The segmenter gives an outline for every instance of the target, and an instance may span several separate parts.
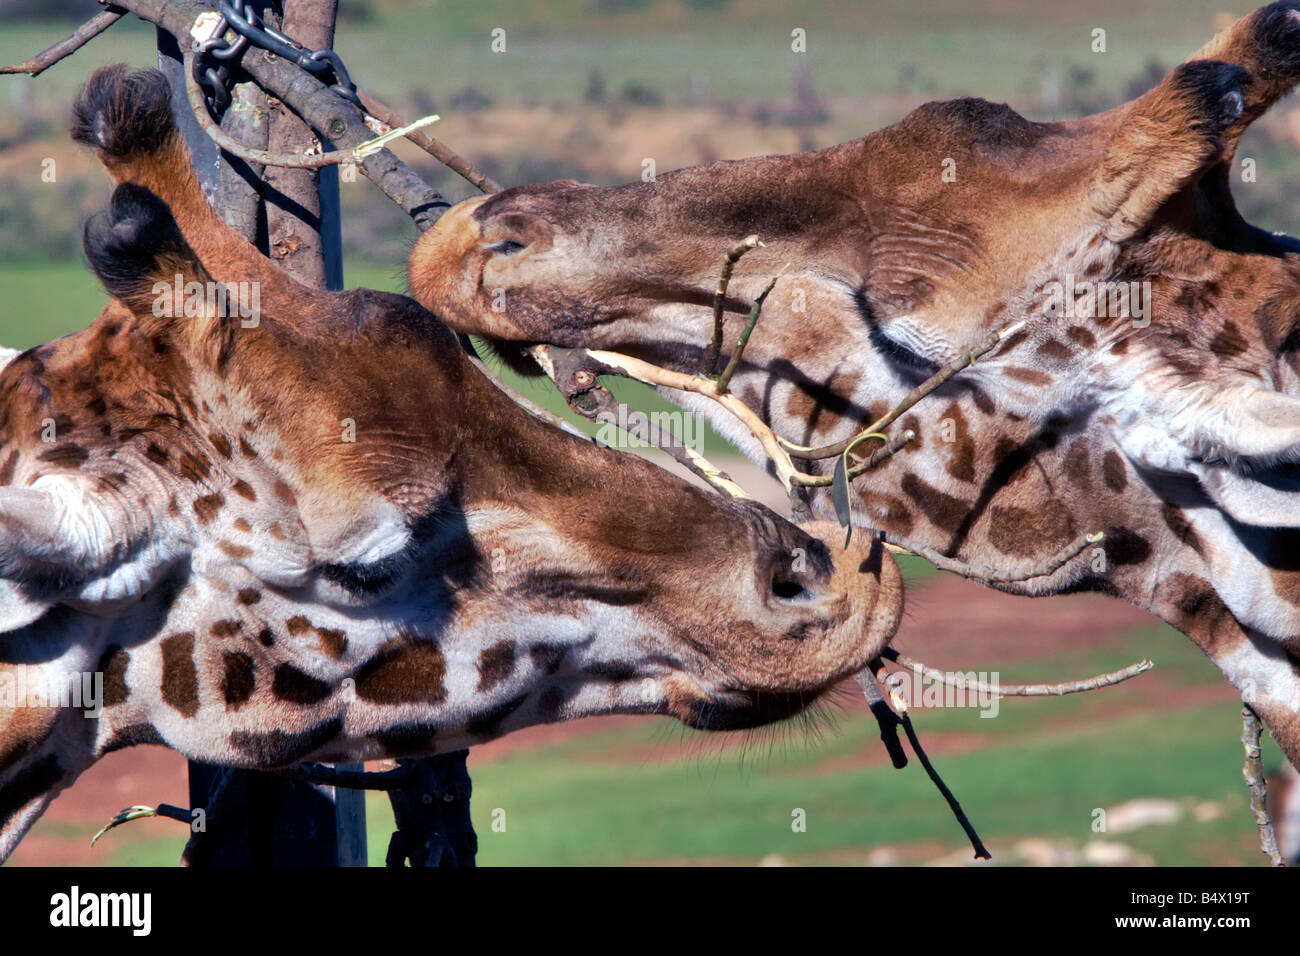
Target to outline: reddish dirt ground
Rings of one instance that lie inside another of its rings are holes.
[[[1092,595],[1073,595],[1042,601],[1006,595],[945,574],[909,590],[906,615],[895,644],[937,667],[947,669],[987,669],[1050,656],[1068,648],[1116,646],[1126,632],[1154,621],[1148,614],[1114,600]],[[11,858],[14,865],[64,865],[103,862],[108,850],[88,847],[88,836],[121,809],[132,804],[187,804],[186,765],[181,756],[159,747],[139,747],[110,755],[85,774],[72,789],[61,795]],[[530,728],[474,749],[471,764],[484,764],[515,752],[636,725],[648,718],[608,717]],[[682,743],[667,733],[663,740],[626,755],[631,763],[666,759],[681,751]],[[960,733],[928,736],[926,749],[935,754],[961,752],[979,744]],[[1195,695],[1183,702],[1189,705],[1215,699],[1233,699],[1227,684],[1220,688],[1165,690],[1159,697]],[[135,838],[174,835],[179,824],[165,820],[144,820],[131,823]],[[838,703],[854,710],[865,707],[855,686],[848,683],[836,697]],[[709,747],[745,746],[746,736],[710,737]],[[1152,706],[1147,694],[1124,707],[1139,711]],[[855,766],[874,759],[870,754],[854,755]],[[87,838],[74,837],[69,831],[73,826],[86,832]],[[1143,681],[1159,681],[1159,674],[1150,674]]]

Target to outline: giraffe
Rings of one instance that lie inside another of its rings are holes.
[[[220,221],[204,199],[169,113],[170,90],[163,74],[115,67],[94,74],[76,104],[73,136],[93,148],[118,182],[108,210],[86,225],[84,251],[112,299],[92,326],[7,359],[0,374],[0,859],[4,859],[51,800],[101,755],[133,744],[162,743],[197,761],[262,770],[300,763],[427,755],[479,743],[532,724],[610,713],[667,714],[700,729],[743,729],[794,715],[878,653],[898,625],[902,589],[897,567],[877,542],[843,556],[756,503],[727,501],[690,486],[644,460],[574,438],[527,415],[467,362],[450,331],[413,300],[375,291],[320,292],[298,285]],[[260,290],[260,309],[251,318],[208,302],[205,295],[251,282]]]
[[[459,331],[487,336],[508,356],[515,342],[619,351],[680,372],[698,372],[712,326],[711,300],[724,254],[740,237],[755,233],[764,244],[741,259],[726,300],[728,351],[741,330],[737,319],[784,262],[791,264],[769,296],[730,389],[779,434],[806,447],[834,443],[875,421],[913,388],[996,330],[1025,326],[900,421],[917,439],[853,485],[856,521],[867,528],[1003,575],[992,585],[1028,596],[1099,590],[1149,610],[1188,635],[1256,708],[1293,764],[1300,764],[1300,283],[1300,241],[1251,227],[1236,211],[1229,186],[1241,134],[1300,79],[1300,2],[1264,7],[1234,24],[1143,96],[1110,111],[1068,122],[1033,123],[1006,106],[971,98],[925,104],[892,126],[817,152],[712,163],[613,188],[563,182],[524,186],[464,201],[416,243],[407,263],[412,294]],[[705,398],[669,393],[716,423],[754,460],[767,460],[755,439]],[[1105,542],[1058,567],[1036,571],[1065,544],[1099,531]],[[830,495],[822,491],[812,501],[815,514],[830,516]],[[808,470],[827,475],[831,462],[811,462]]]

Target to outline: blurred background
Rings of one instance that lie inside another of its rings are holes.
[[[873,0],[343,0],[336,46],[357,82],[408,118],[436,112],[444,118],[431,131],[506,185],[570,177],[605,184],[639,179],[648,158],[659,172],[712,160],[820,148],[889,124],[927,100],[971,94],[1009,103],[1032,120],[1064,119],[1106,109],[1143,92],[1216,32],[1258,4],[1218,0]],[[909,562],[908,617],[895,646],[937,668],[997,672],[1002,683],[1078,679],[1152,657],[1156,670],[1114,688],[1062,699],[1006,700],[991,720],[972,708],[921,708],[913,713],[923,743],[1001,865],[1262,865],[1241,772],[1239,698],[1188,640],[1144,613],[1097,595],[1030,601],[985,589]],[[753,863],[780,864],[961,864],[972,856],[961,831],[917,764],[893,771],[855,686],[848,685],[812,720],[748,734],[702,735],[667,720],[608,718],[527,730],[471,752],[481,864]],[[23,348],[89,325],[105,298],[81,259],[81,224],[112,192],[98,164],[66,137],[70,102],[90,71],[107,62],[155,65],[153,26],[130,18],[39,77],[0,76],[0,344]],[[185,762],[167,750],[147,747],[112,754],[59,798],[12,858],[13,864],[175,864],[185,829],[170,821],[137,821],[88,848],[89,836],[127,804],[186,803]],[[1257,180],[1233,186],[1245,216],[1263,227],[1294,231],[1300,185],[1300,106],[1288,99],[1249,131],[1239,155],[1257,160]],[[405,216],[362,177],[342,185],[346,283],[405,292],[404,260],[416,233]],[[20,63],[99,10],[93,0],[0,0],[0,62]],[[454,200],[474,189],[403,141],[395,146],[403,158]],[[382,863],[392,818],[384,797],[368,802],[372,863]],[[762,480],[712,435],[705,450],[745,483]],[[1278,750],[1266,740],[1265,768],[1281,767]],[[489,48],[495,28],[506,30],[506,51]],[[538,385],[528,392],[556,408],[562,403]],[[791,50],[795,29],[806,31],[806,51]],[[634,391],[624,396],[646,408],[659,402]],[[1105,52],[1094,52],[1097,29],[1105,30]]]

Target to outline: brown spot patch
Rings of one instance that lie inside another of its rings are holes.
[[[1036,350],[1036,354],[1052,360],[1068,360],[1074,356],[1074,350],[1068,346],[1054,339],[1048,339],[1039,344]]]
[[[236,636],[240,632],[242,625],[238,620],[228,619],[215,621],[210,628],[210,632],[213,636],[221,638],[228,638]]]
[[[251,556],[253,553],[252,549],[248,547],[234,544],[224,540],[217,541],[217,544],[219,549],[229,557],[236,560],[240,560]]]
[[[900,488],[913,502],[924,516],[936,527],[943,531],[950,533],[956,532],[961,526],[970,509],[970,505],[931,486],[922,479],[908,472],[900,482]]]
[[[96,668],[103,676],[102,700],[105,707],[120,705],[129,699],[130,690],[126,680],[126,673],[131,654],[118,645],[110,645],[105,651]]]
[[[237,599],[239,603],[246,606],[250,606],[259,602],[262,596],[260,590],[250,587],[240,589],[237,593]]]
[[[1137,565],[1146,562],[1153,552],[1148,541],[1130,529],[1116,526],[1106,528],[1103,544],[1107,561],[1111,565]]]
[[[380,704],[392,704],[425,702],[440,703],[447,697],[445,682],[446,662],[437,645],[431,642],[420,641],[412,643],[394,643],[366,662],[357,674],[356,685],[357,694],[361,699]]]
[[[293,491],[284,481],[277,479],[274,483],[272,489],[277,498],[283,503],[291,507],[296,507],[297,501]]]
[[[346,652],[348,644],[346,636],[342,630],[322,628],[316,628],[316,632],[320,640],[322,649],[326,655],[334,659],[341,659]]]
[[[1127,486],[1127,480],[1126,467],[1123,460],[1117,452],[1110,450],[1103,455],[1102,472],[1104,482],[1109,489],[1116,492],[1123,492]]]
[[[515,644],[511,641],[499,641],[480,653],[478,691],[489,691],[509,678],[514,670],[516,654]]]
[[[232,523],[232,527],[237,531],[244,533],[249,533],[252,529],[250,524],[244,517],[237,517]]]
[[[255,491],[248,483],[241,479],[236,481],[230,488],[233,492],[251,502],[255,502],[257,498]]]
[[[563,644],[547,643],[538,643],[529,647],[529,655],[534,667],[546,674],[553,674],[559,669],[569,649]]]
[[[1226,320],[1223,327],[1210,343],[1210,350],[1215,354],[1225,358],[1231,358],[1241,354],[1248,349],[1249,343],[1231,320]]]
[[[193,505],[195,515],[200,524],[206,525],[212,522],[225,504],[224,496],[218,492],[195,499]]]
[[[156,444],[151,442],[147,447],[145,453],[147,458],[156,464],[162,465],[167,463],[169,459],[168,453]]]
[[[907,504],[899,497],[886,493],[867,490],[856,493],[861,508],[869,515],[870,524],[877,529],[900,535],[910,535],[914,523],[912,514]]]
[[[1161,509],[1161,516],[1168,529],[1184,544],[1190,547],[1199,555],[1203,555],[1203,545],[1191,523],[1181,508],[1168,504],[1164,504]]]
[[[230,442],[225,436],[215,433],[209,433],[209,440],[218,454],[227,459],[232,458],[232,447]]]
[[[1007,366],[1002,369],[1003,374],[1012,379],[1032,386],[1049,386],[1054,380],[1052,376],[1037,370],[1019,366]]]
[[[1082,437],[1077,439],[1071,444],[1063,463],[1063,468],[1067,477],[1073,484],[1087,486],[1090,482],[1090,446],[1087,439]]]
[[[18,452],[16,449],[10,451],[0,469],[0,486],[8,486],[13,480],[16,470],[18,458]]]
[[[331,689],[327,683],[302,671],[288,663],[282,663],[276,667],[273,678],[272,692],[276,698],[296,705],[309,705],[318,703],[330,695]]]
[[[1086,349],[1091,349],[1095,347],[1097,343],[1096,338],[1092,332],[1085,328],[1080,326],[1071,326],[1066,330],[1066,334],[1069,339],[1076,344]]]
[[[185,452],[181,457],[178,463],[178,469],[181,476],[193,482],[199,482],[207,478],[211,471],[210,461],[204,456],[189,452]]]
[[[192,631],[169,636],[161,641],[162,663],[161,694],[165,702],[186,717],[193,717],[197,712],[199,704],[198,676],[193,656],[195,638]]]
[[[74,443],[63,443],[40,454],[38,459],[59,467],[70,468],[79,468],[90,457],[87,449]]]
[[[1074,535],[1074,522],[1066,506],[1058,500],[1049,499],[1031,508],[995,505],[991,508],[988,534],[990,542],[1002,553],[1023,558],[1056,550]]]
[[[975,448],[970,436],[968,425],[959,405],[953,402],[941,415],[939,435],[941,439],[945,439],[951,426],[952,442],[941,442],[940,448],[945,446],[950,450],[945,468],[949,475],[960,481],[970,483],[975,481],[975,470],[974,466]]]
[[[1127,353],[1129,346],[1129,341],[1126,339],[1121,339],[1112,344],[1109,351],[1114,355],[1121,356]]]
[[[231,734],[230,741],[233,747],[252,758],[256,765],[263,768],[279,767],[301,761],[341,734],[343,725],[341,718],[334,718],[313,728],[298,733],[276,730],[262,733],[245,731],[236,731]]]
[[[223,653],[223,674],[221,688],[224,699],[229,708],[237,708],[249,700],[255,690],[255,672],[253,658],[242,652],[228,651]]]
[[[982,389],[972,386],[970,389],[971,396],[978,410],[985,415],[993,415],[996,409],[995,403]]]

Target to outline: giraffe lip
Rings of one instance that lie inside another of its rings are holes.
[[[830,685],[816,690],[792,692],[727,689],[711,693],[706,697],[692,702],[687,713],[682,715],[682,721],[696,730],[711,731],[744,730],[784,720],[803,711],[817,700],[829,689]]]

